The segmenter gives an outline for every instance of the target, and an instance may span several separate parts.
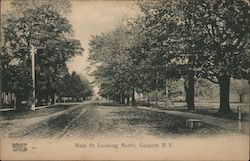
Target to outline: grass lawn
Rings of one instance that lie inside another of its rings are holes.
[[[215,117],[229,119],[234,120],[238,120],[238,113],[237,108],[240,107],[241,107],[241,120],[244,121],[249,121],[249,104],[247,103],[230,103],[230,105],[232,112],[231,114],[219,114],[218,111],[219,103],[213,103],[201,102],[195,103],[195,110],[193,111],[189,111],[188,112],[187,107],[185,102],[176,102],[172,105],[169,107],[165,109],[164,104],[164,102],[160,102],[158,108],[168,110],[173,110],[186,112],[195,113],[199,114],[212,116]]]
[[[42,108],[35,111],[33,111],[29,109],[25,109],[21,110],[11,111],[1,112],[1,119],[5,120],[20,119],[27,118],[31,118],[36,117],[43,116],[55,113],[59,111],[65,110],[73,106],[78,105],[76,104],[64,104],[62,105],[58,105],[50,106],[46,108]]]

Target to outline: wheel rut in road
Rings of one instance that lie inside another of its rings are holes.
[[[69,127],[66,133],[64,133],[63,137],[83,138],[91,139],[94,138],[100,134],[102,134],[103,128],[104,123],[105,125],[104,116],[98,111],[98,107],[94,106],[90,106],[92,107],[86,108],[86,111],[77,117],[78,118],[73,121],[75,122],[72,122],[72,126]]]
[[[78,111],[81,111],[85,108],[79,107],[78,107],[70,110],[68,110],[61,114],[53,117],[50,117],[35,124],[32,124],[19,129],[9,134],[10,137],[30,138],[34,137],[45,138],[49,138],[53,137],[59,133],[81,112]]]

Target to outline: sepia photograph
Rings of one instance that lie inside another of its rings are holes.
[[[250,150],[249,140],[250,64],[250,0],[245,0],[1,0],[1,17],[0,21],[1,45],[0,118],[0,160],[13,160],[173,160],[216,161],[220,160],[241,161],[249,160]]]

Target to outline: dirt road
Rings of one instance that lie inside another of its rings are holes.
[[[109,138],[120,136],[125,137],[136,137],[140,136],[155,137],[160,137],[182,135],[207,135],[224,133],[228,131],[205,123],[202,128],[194,130],[187,129],[185,126],[185,118],[179,116],[168,114],[163,112],[146,110],[134,107],[124,106],[115,106],[103,105],[93,102],[82,104],[60,112],[55,114],[39,118],[31,118],[21,119],[17,121],[9,120],[11,121],[4,121],[2,125],[3,127],[4,133],[10,137],[19,138],[52,138],[59,139],[67,137],[68,138],[86,138],[90,139],[98,137]]]

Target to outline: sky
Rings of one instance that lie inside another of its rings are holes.
[[[87,68],[89,64],[87,60],[89,54],[88,50],[89,48],[88,44],[90,39],[91,39],[91,35],[96,35],[102,32],[108,31],[115,27],[115,26],[121,22],[124,17],[135,17],[139,14],[139,10],[134,1],[72,1],[72,12],[69,16],[69,20],[73,26],[73,30],[75,31],[74,37],[79,40],[80,40],[84,49],[83,56],[76,56],[75,58],[71,59],[68,65],[70,72],[75,71],[84,75],[89,78]]]

